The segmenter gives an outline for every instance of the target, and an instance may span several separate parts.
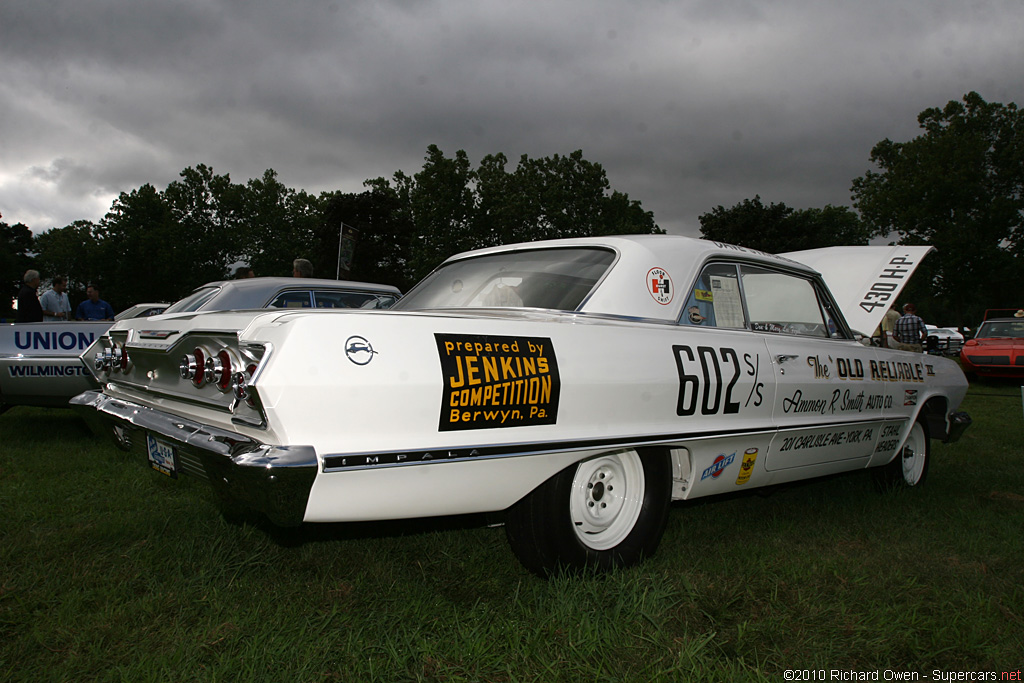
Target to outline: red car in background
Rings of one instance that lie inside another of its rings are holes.
[[[959,355],[965,373],[973,373],[979,376],[1017,378],[1024,377],[1024,309],[989,309],[985,316],[973,339],[967,340]]]

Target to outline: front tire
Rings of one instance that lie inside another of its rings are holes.
[[[912,427],[901,449],[889,464],[876,469],[875,474],[877,486],[884,491],[903,488],[913,488],[922,485],[926,478],[930,462],[930,447],[928,430],[924,421],[918,420]]]
[[[588,568],[604,571],[634,565],[655,552],[667,523],[672,484],[670,459],[667,451],[654,449],[638,452],[632,450],[602,455],[570,466],[544,483],[506,512],[506,532],[513,551],[525,567],[545,578],[560,569],[576,571]]]

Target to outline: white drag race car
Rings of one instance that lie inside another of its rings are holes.
[[[961,370],[949,359],[863,346],[850,329],[872,330],[929,247],[846,247],[779,256],[679,236],[634,236],[561,240],[504,246],[453,256],[388,311],[289,311],[182,314],[116,324],[87,352],[102,388],[73,399],[98,429],[112,430],[121,447],[138,449],[159,473],[205,478],[224,505],[263,512],[276,524],[375,520],[503,511],[511,547],[526,567],[542,576],[560,567],[606,569],[635,563],[656,549],[672,502],[872,467],[890,484],[917,486],[928,472],[929,439],[956,440],[970,419],[956,410],[968,387]]]

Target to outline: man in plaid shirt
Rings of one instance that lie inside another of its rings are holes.
[[[916,308],[914,304],[908,303],[903,306],[904,315],[895,322],[894,337],[897,344],[897,349],[906,351],[923,352],[923,343],[927,336],[927,329],[921,318],[916,315]]]

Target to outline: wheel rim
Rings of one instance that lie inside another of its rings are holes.
[[[927,459],[927,443],[924,435],[924,431],[920,424],[915,422],[901,452],[903,478],[907,485],[913,486],[920,482],[923,475]]]
[[[614,547],[623,541],[633,529],[639,517],[644,497],[644,474],[643,465],[637,452],[629,452],[604,456],[581,463],[578,467],[571,489],[570,510],[571,519],[577,538],[586,546],[594,550],[606,550]]]

